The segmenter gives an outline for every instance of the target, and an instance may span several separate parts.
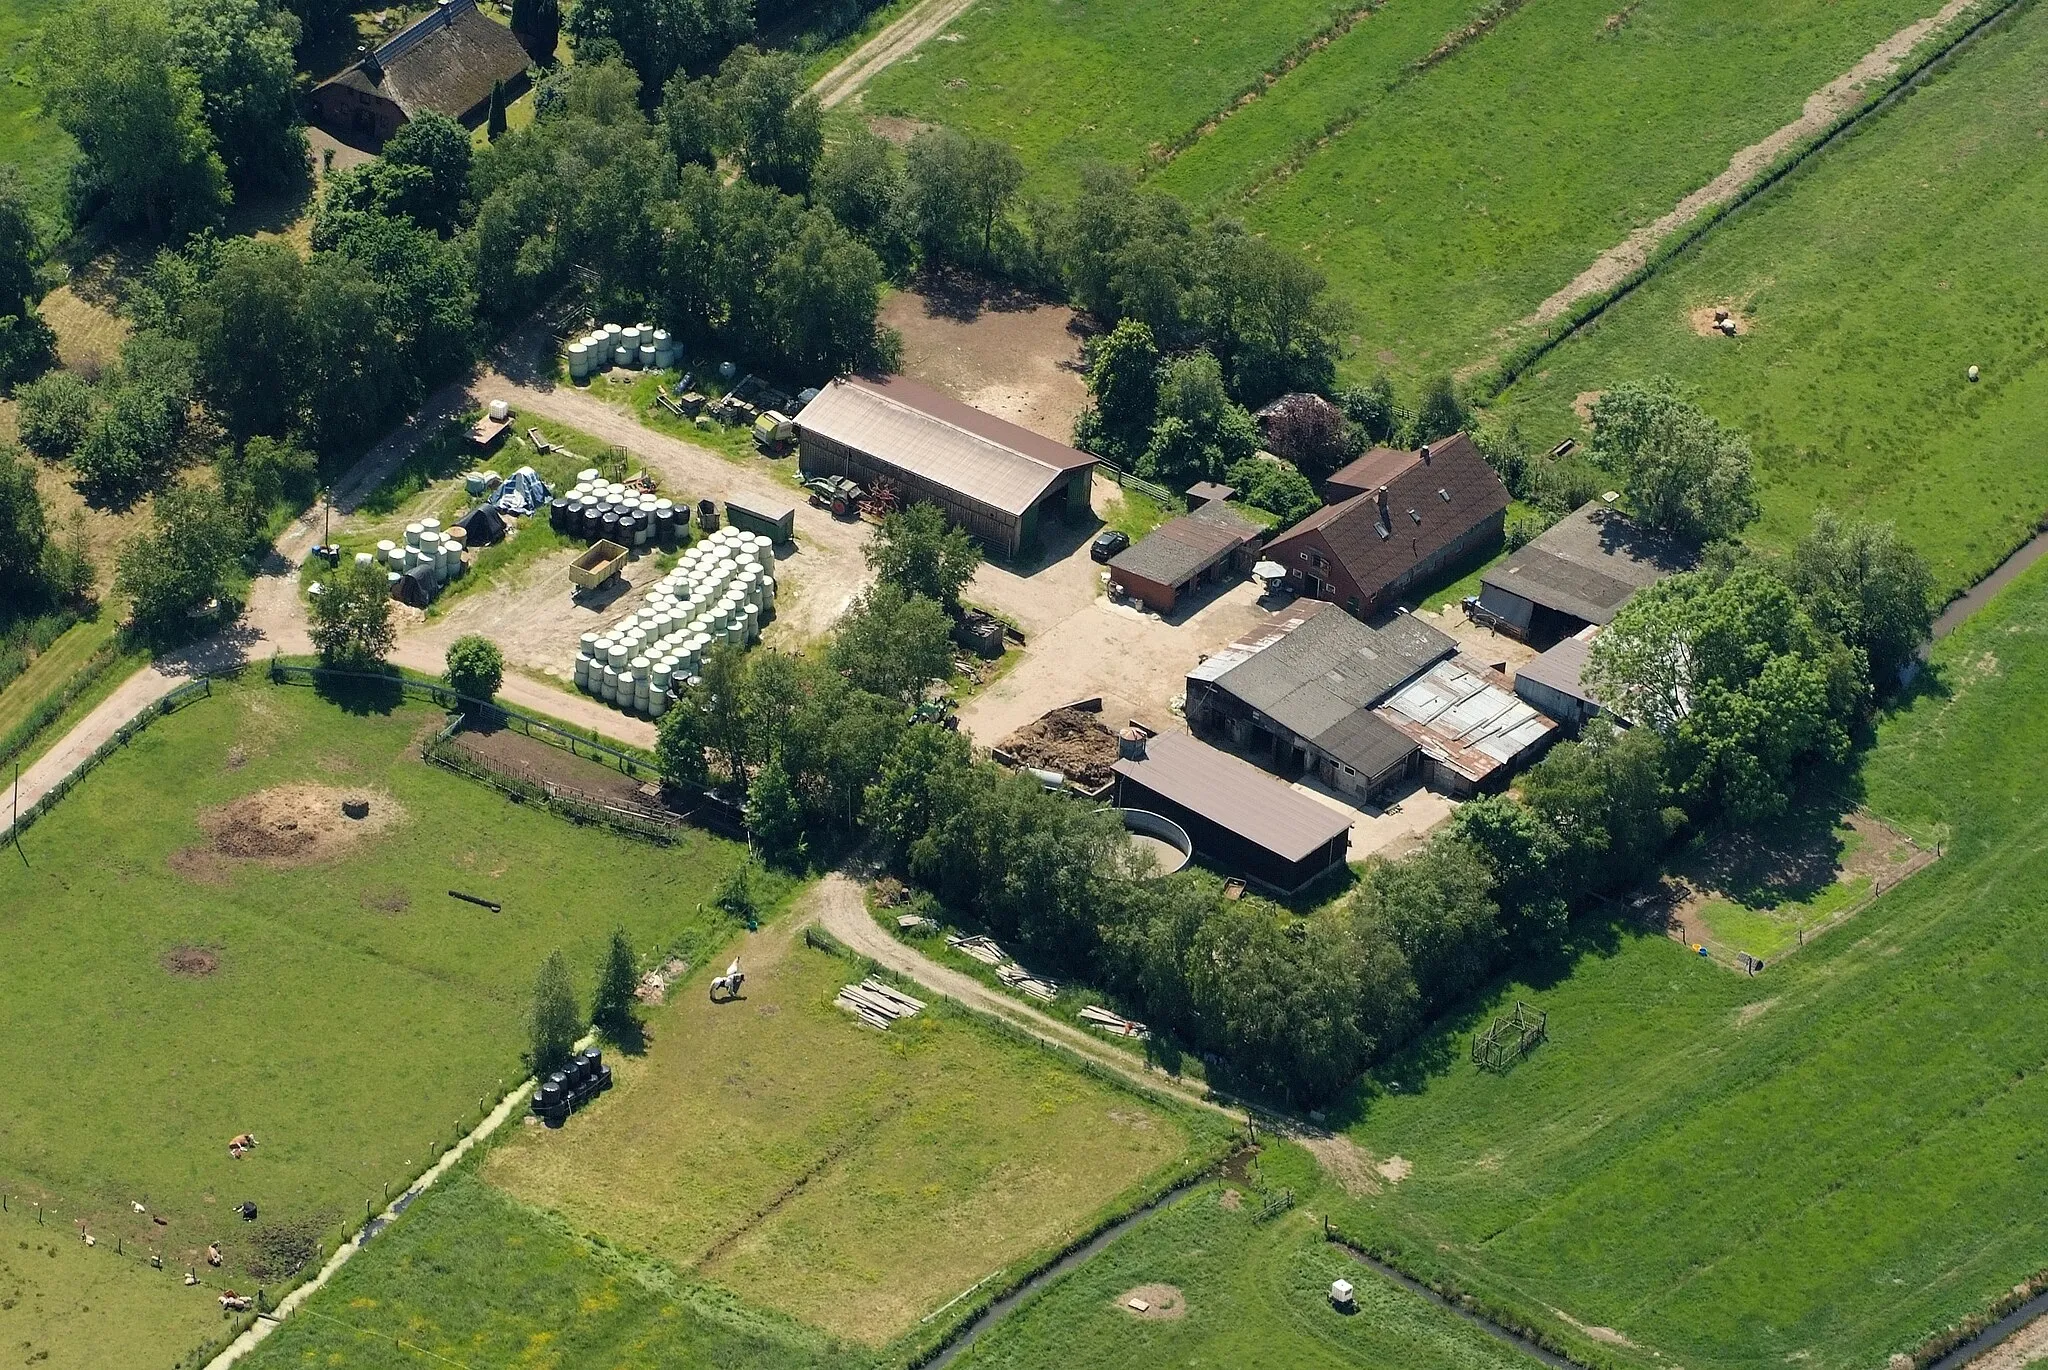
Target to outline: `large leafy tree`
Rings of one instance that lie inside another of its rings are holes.
[[[298,107],[293,50],[302,29],[298,17],[263,0],[174,0],[170,8],[176,61],[198,81],[204,116],[229,180],[237,192],[278,190],[297,182],[307,171],[307,143]]]
[[[0,444],[0,622],[10,619],[39,597],[47,534],[45,511],[36,483],[36,471],[11,445]]]
[[[1692,814],[1747,825],[1782,813],[1801,765],[1841,759],[1849,745],[1849,726],[1869,694],[1863,653],[1817,628],[1788,585],[1761,566],[1741,566],[1676,575],[1638,592],[1594,642],[1586,674],[1609,709],[1659,733],[1667,743],[1667,767],[1677,792]]]
[[[928,262],[986,265],[992,257],[996,234],[1024,181],[1023,163],[1008,143],[943,127],[920,132],[908,146],[906,174],[908,205]]]
[[[345,559],[325,580],[321,593],[311,599],[309,634],[325,666],[354,667],[382,664],[396,640],[387,572],[374,562],[364,564]]]
[[[240,445],[225,445],[215,457],[221,495],[244,529],[253,533],[262,528],[268,516],[281,505],[297,505],[311,494],[318,466],[313,453],[289,440],[256,435]]]
[[[1128,318],[1088,347],[1088,384],[1095,403],[1076,421],[1076,445],[1125,467],[1133,466],[1145,447],[1158,414],[1161,355],[1150,326]]]
[[[549,954],[537,972],[527,1023],[529,1039],[527,1063],[535,1078],[541,1080],[568,1063],[585,1020],[578,1007],[573,984],[564,958],[559,950]]]
[[[1335,382],[1337,314],[1328,299],[1326,278],[1302,255],[1248,233],[1234,221],[1223,221],[1209,233],[1207,282],[1202,313],[1210,344],[1222,362],[1235,396],[1254,406],[1287,391],[1325,391]]]
[[[117,562],[116,589],[131,600],[135,625],[144,636],[162,645],[189,638],[207,607],[224,596],[245,536],[236,518],[216,491],[204,485],[182,482],[156,497],[151,527],[133,536],[124,546]]]
[[[480,634],[466,634],[451,644],[446,653],[444,679],[449,688],[465,698],[486,702],[492,700],[503,683],[504,665],[501,651],[491,639]]]
[[[831,663],[857,689],[907,704],[917,701],[928,683],[946,679],[952,671],[951,619],[938,603],[922,595],[906,594],[894,584],[879,584],[855,603],[838,626],[830,652]]]
[[[569,12],[566,27],[580,61],[612,49],[638,72],[643,89],[658,93],[676,73],[707,74],[737,45],[753,34],[753,0],[582,0]]]
[[[1260,446],[1256,424],[1248,412],[1229,399],[1218,361],[1206,351],[1197,351],[1172,361],[1164,369],[1160,385],[1158,419],[1139,466],[1146,476],[1181,489],[1199,480],[1220,479],[1229,467],[1254,455]]]
[[[1752,457],[1747,439],[1684,399],[1673,382],[1660,378],[1647,384],[1625,384],[1606,391],[1593,407],[1593,455],[1620,480],[1631,514],[1650,527],[1697,540],[1730,539],[1757,516]]]
[[[49,366],[55,359],[55,334],[34,308],[45,292],[41,268],[45,256],[42,237],[17,170],[10,164],[0,163],[0,391],[32,378]]]
[[[823,148],[822,109],[816,97],[807,93],[802,60],[792,51],[763,52],[747,44],[735,50],[722,65],[711,93],[717,107],[721,149],[752,179],[795,194],[806,189]]]
[[[1790,558],[1787,577],[1818,626],[1867,653],[1872,680],[1880,690],[1892,684],[1930,634],[1935,614],[1934,578],[1923,556],[1900,537],[1893,523],[1843,519],[1829,510],[1820,510]]]
[[[965,530],[950,525],[938,506],[921,502],[886,516],[864,549],[864,555],[880,582],[908,595],[921,596],[950,608],[958,606],[960,592],[981,565],[981,553]]]
[[[231,199],[225,168],[205,116],[205,95],[198,76],[179,62],[176,39],[167,12],[145,0],[90,0],[52,16],[44,25],[36,56],[46,111],[77,141],[81,157],[73,172],[73,210],[81,219],[103,204],[118,227],[140,227],[158,238],[190,231],[216,220]]]
[[[511,28],[534,61],[544,66],[553,66],[562,24],[560,0],[514,0],[511,18]]]
[[[297,387],[292,382],[309,358],[305,324],[306,265],[300,254],[284,241],[236,238],[221,248],[217,270],[184,311],[185,332],[196,350],[198,383],[209,408],[234,436],[282,433],[295,417]]]
[[[1682,821],[1683,813],[1671,806],[1664,768],[1665,747],[1661,735],[1649,728],[1620,729],[1604,718],[1595,718],[1577,741],[1561,744],[1520,779],[1521,800],[1557,841],[1547,857],[1561,897],[1571,899],[1585,892],[1625,888],[1655,869],[1664,847]],[[1467,836],[1496,863],[1496,873],[1512,887],[1525,874],[1530,853],[1551,848],[1549,839],[1537,833],[1509,833],[1510,823],[1487,821],[1482,827],[1466,827]]]
[[[1399,946],[1416,982],[1422,1006],[1431,1012],[1462,997],[1480,983],[1496,966],[1504,943],[1498,908],[1492,899],[1493,872],[1473,846],[1454,838],[1439,838],[1411,856],[1398,861],[1378,860],[1368,863],[1353,903],[1353,915],[1362,926],[1382,930]]]

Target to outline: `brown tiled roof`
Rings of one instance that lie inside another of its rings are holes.
[[[1418,451],[1384,448],[1374,448],[1327,477],[1324,483],[1324,499],[1333,504],[1361,493],[1368,493],[1420,462]]]
[[[1310,798],[1249,763],[1185,734],[1161,733],[1148,739],[1144,758],[1118,760],[1112,769],[1159,795],[1290,862],[1303,859],[1334,838],[1348,832],[1352,822],[1347,815]]]
[[[357,63],[322,86],[345,86],[393,100],[409,118],[428,110],[457,118],[488,98],[496,82],[510,82],[527,70],[532,60],[511,30],[478,11],[474,0],[447,0],[376,48],[372,64]]]
[[[900,376],[843,378],[832,381],[794,419],[799,432],[810,432],[893,465],[991,509],[1019,517],[1072,471],[1093,466],[1095,458],[964,404],[933,389]]]
[[[1320,530],[1331,551],[1360,589],[1369,595],[1508,506],[1509,492],[1466,434],[1461,433],[1432,445],[1427,461],[1417,453],[1391,453],[1372,469],[1392,471],[1378,483],[1386,487],[1387,520],[1381,521],[1376,493],[1363,493],[1310,515],[1268,546],[1268,556],[1289,566],[1287,555],[1305,535]],[[1347,471],[1373,461],[1378,453],[1369,453]],[[1391,457],[1406,459],[1396,471]]]

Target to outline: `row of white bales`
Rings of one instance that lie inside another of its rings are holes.
[[[773,545],[768,537],[726,526],[683,553],[674,569],[652,587],[643,605],[602,633],[584,633],[574,669],[577,687],[624,710],[658,718],[667,711],[672,690],[684,687],[699,675],[706,655],[720,643],[743,647],[758,641],[763,621],[772,617],[776,591]]]

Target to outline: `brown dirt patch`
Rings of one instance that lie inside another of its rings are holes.
[[[1225,1188],[1219,1198],[1219,1205],[1226,1210],[1235,1212],[1243,1209],[1243,1195],[1237,1188]]]
[[[1306,1148],[1349,1195],[1356,1196],[1381,1193],[1382,1185],[1371,1156],[1348,1137],[1341,1134],[1300,1130],[1290,1134],[1290,1139]]]
[[[607,802],[615,802],[642,808],[661,808],[659,792],[649,793],[649,786],[612,768],[506,727],[492,731],[464,731],[456,735],[454,744],[486,765],[489,769],[533,783],[550,785]]]
[[[1109,783],[1118,754],[1117,736],[1104,726],[1098,715],[1071,708],[1057,709],[1013,732],[997,745],[1022,765],[1061,772],[1077,784],[1090,789]]]
[[[292,784],[256,792],[200,815],[199,824],[211,840],[207,847],[177,854],[173,866],[200,867],[208,860],[257,861],[284,867],[312,864],[338,857],[364,838],[387,830],[405,818],[404,809],[390,795],[358,786],[346,789],[310,784]],[[343,802],[361,800],[369,803],[368,816],[355,820],[343,815]]]
[[[883,306],[882,321],[903,335],[903,372],[976,407],[1062,443],[1071,441],[1074,422],[1089,401],[1081,366],[1082,331],[1071,308],[1018,297],[995,295],[949,284],[896,293]]]
[[[1623,1347],[1634,1348],[1636,1344],[1617,1331],[1611,1328],[1585,1324],[1559,1309],[1552,1307],[1551,1312],[1560,1319],[1594,1341]]]
[[[1746,1005],[1737,1010],[1734,1024],[1738,1027],[1744,1026],[1760,1017],[1779,1001],[1775,996]]]
[[[1742,306],[1732,301],[1719,301],[1691,310],[1688,314],[1688,323],[1695,334],[1702,337],[1725,336],[1720,315],[1725,312],[1726,320],[1735,324],[1735,336],[1745,336],[1753,330],[1753,324],[1743,311]]]
[[[1391,1184],[1399,1183],[1413,1172],[1413,1163],[1398,1155],[1394,1155],[1374,1166],[1375,1171]]]
[[[1578,393],[1572,403],[1572,410],[1582,423],[1591,424],[1594,407],[1604,395],[1604,390],[1590,390]]]
[[[1126,1315],[1143,1320],[1178,1320],[1186,1315],[1187,1307],[1184,1296],[1178,1288],[1164,1284],[1146,1284],[1126,1291],[1117,1297],[1116,1304]],[[1132,1306],[1133,1301],[1145,1304],[1142,1310]]]
[[[410,909],[411,901],[409,894],[402,890],[393,890],[377,894],[365,893],[361,899],[365,907],[373,911],[394,914],[402,913]]]
[[[216,974],[220,965],[220,955],[216,950],[201,946],[182,944],[164,953],[160,959],[160,966],[170,974],[185,978],[204,978]]]
[[[870,131],[892,143],[902,146],[908,144],[917,134],[936,128],[935,124],[899,116],[868,116],[866,121]]]

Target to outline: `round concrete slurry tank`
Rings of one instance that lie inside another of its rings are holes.
[[[572,380],[585,380],[589,377],[590,363],[590,350],[586,342],[578,341],[570,344],[567,350],[568,369]]]
[[[1184,869],[1193,858],[1192,840],[1181,826],[1162,815],[1146,810],[1121,808],[1117,810],[1132,845],[1153,855],[1157,862],[1157,875],[1170,875]]]
[[[405,546],[417,548],[420,542],[420,535],[424,530],[422,524],[415,522],[407,525],[404,534]]]

